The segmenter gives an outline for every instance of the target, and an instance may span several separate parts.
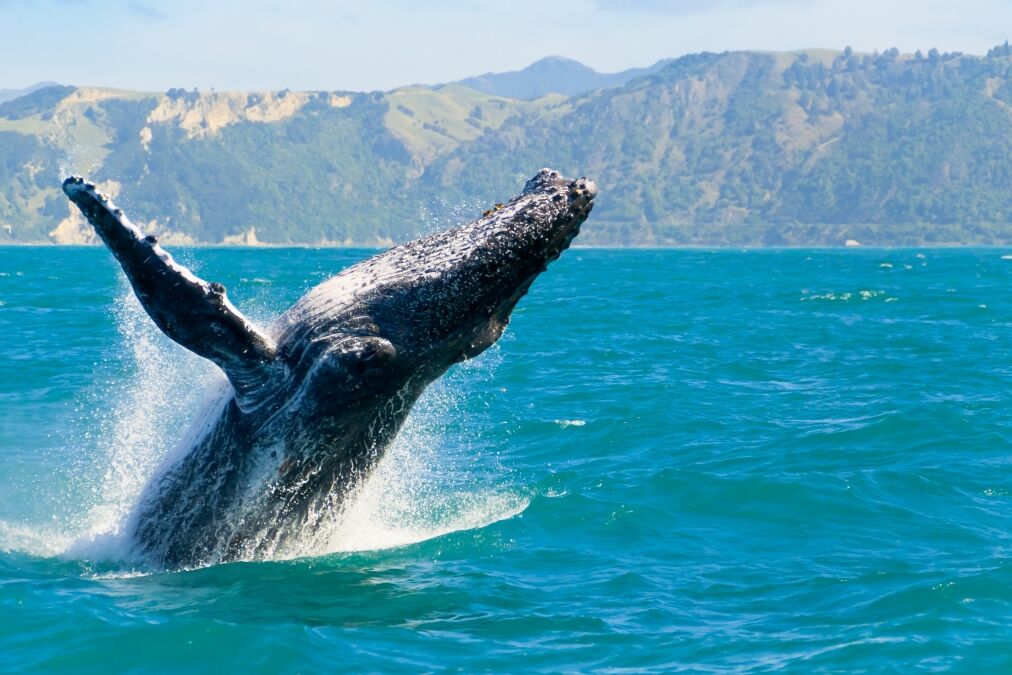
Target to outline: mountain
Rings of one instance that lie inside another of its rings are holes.
[[[103,89],[47,87],[0,105],[0,242],[93,242],[93,235],[58,190],[61,177],[72,170],[97,180],[147,229],[174,243],[283,243],[385,245],[476,216],[491,203],[513,193],[542,165],[594,178],[601,187],[597,207],[580,240],[585,245],[841,245],[850,238],[866,244],[1012,244],[1012,49],[1003,44],[982,57],[934,51],[903,56],[896,49],[874,54],[820,50],[786,53],[734,52],[687,55],[621,84],[570,95],[554,94],[528,99],[492,95],[458,84],[407,87],[388,92],[131,92]]]
[[[574,60],[556,56],[551,56],[542,59],[521,70],[502,73],[490,73],[461,80],[456,83],[487,94],[510,98],[531,100],[553,93],[570,96],[608,87],[619,86],[637,77],[657,70],[671,60],[665,60],[646,68],[636,68],[610,74],[601,73]]]
[[[58,84],[54,82],[41,82],[22,89],[16,89],[8,88],[6,89],[0,88],[0,103],[2,103],[31,93],[39,89],[47,87],[55,86]]]

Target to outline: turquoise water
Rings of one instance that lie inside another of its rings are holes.
[[[144,480],[218,380],[215,371],[158,335],[132,301],[108,254],[101,249],[6,248],[0,259],[0,668],[93,671],[186,668],[291,672],[334,670],[807,670],[1012,669],[1012,462],[1012,301],[1012,262],[1000,250],[570,251],[536,283],[499,346],[455,372],[422,401],[388,460],[322,540],[304,542],[305,557],[153,574],[117,558],[116,527]],[[207,278],[223,281],[246,313],[267,321],[314,283],[369,253],[343,250],[197,250],[179,256]]]

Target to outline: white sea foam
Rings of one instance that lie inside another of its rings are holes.
[[[864,289],[854,292],[849,291],[837,293],[831,292],[821,294],[813,294],[800,298],[801,301],[836,301],[847,302],[853,299],[864,301],[875,299],[885,295],[886,291],[875,289]],[[806,290],[802,290],[803,295],[809,292]]]
[[[581,427],[586,425],[586,421],[581,419],[558,419],[553,421],[561,427],[566,428],[572,426]]]
[[[61,554],[72,543],[73,539],[57,529],[50,529],[22,524],[0,521],[0,552],[19,552],[42,557],[49,557]]]
[[[80,493],[89,494],[88,507],[78,522],[74,523],[77,534],[67,554],[101,558],[116,558],[126,555],[123,528],[144,487],[158,466],[170,456],[175,447],[183,449],[194,427],[190,422],[199,411],[209,409],[215,396],[220,398],[227,384],[223,376],[208,362],[180,348],[163,336],[146,314],[123,278],[115,317],[130,378],[99,394],[108,407],[94,411],[85,423],[100,429],[89,467],[81,467],[75,486]]]

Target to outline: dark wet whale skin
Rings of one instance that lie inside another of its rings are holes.
[[[127,526],[137,554],[167,569],[283,554],[292,538],[310,536],[337,508],[382,456],[425,387],[455,363],[478,354],[499,339],[516,304],[540,273],[569,246],[593,206],[597,187],[585,179],[571,181],[545,168],[527,183],[522,193],[473,222],[399,246],[353,266],[312,289],[263,333],[227,301],[224,287],[201,280],[174,262],[153,237],[144,237],[104,195],[78,177],[66,179],[64,188],[120,262],[137,295],[153,320],[172,340],[220,365],[232,386],[196,422],[185,447],[150,481]]]

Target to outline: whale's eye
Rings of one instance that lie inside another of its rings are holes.
[[[397,350],[390,341],[383,338],[372,336],[357,336],[344,342],[336,353],[337,359],[343,369],[354,376],[361,376],[391,363],[396,358]]]
[[[389,340],[372,336],[333,336],[330,345],[306,371],[306,385],[312,389],[319,400],[331,402],[346,402],[357,397],[379,392],[397,383],[399,379],[391,366],[396,360],[397,350]]]
[[[390,341],[380,338],[370,338],[365,341],[359,355],[360,362],[368,363],[374,361],[381,363],[388,363],[392,361],[396,355],[396,349]]]

